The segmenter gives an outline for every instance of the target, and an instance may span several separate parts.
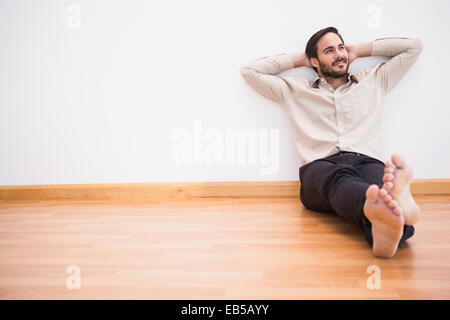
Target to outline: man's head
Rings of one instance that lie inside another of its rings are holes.
[[[341,78],[347,74],[349,66],[348,61],[348,54],[341,36],[336,28],[332,27],[328,27],[316,32],[309,40],[306,47],[305,52],[308,57],[313,68],[321,77]]]

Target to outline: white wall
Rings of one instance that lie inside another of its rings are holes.
[[[347,43],[365,42],[385,36],[418,37],[425,43],[422,55],[400,84],[386,97],[384,119],[386,155],[399,151],[411,162],[417,179],[450,178],[450,109],[448,82],[450,71],[448,34],[450,30],[450,2],[446,0],[358,1],[238,0],[218,1],[208,0],[122,1],[100,0],[19,0],[1,0],[0,5],[0,185],[21,185],[140,182],[297,180],[300,159],[295,150],[293,130],[281,107],[254,92],[240,77],[240,65],[260,57],[280,53],[303,52],[307,41],[313,33],[327,26],[336,26]],[[349,69],[356,73],[383,60],[371,57],[355,61]],[[253,140],[238,142],[239,129],[255,135]],[[312,78],[315,72],[299,68],[288,72]],[[208,153],[219,157],[208,165]],[[192,151],[192,164],[176,162],[190,160],[188,151]],[[241,165],[234,156],[243,156]],[[256,158],[247,158],[247,152]]]

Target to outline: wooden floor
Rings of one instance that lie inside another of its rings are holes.
[[[401,246],[395,257],[390,259],[375,258],[359,227],[332,215],[305,210],[298,199],[209,199],[159,203],[79,202],[0,202],[0,299],[450,299],[450,199],[446,196],[416,196],[416,200],[424,213],[416,228],[416,235]],[[81,273],[81,288],[70,290],[66,284],[70,274],[66,272],[70,265],[79,266]],[[380,267],[380,289],[369,289],[367,268],[372,265]]]

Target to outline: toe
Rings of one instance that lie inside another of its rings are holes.
[[[392,200],[392,198],[388,193],[385,197],[384,195],[384,200],[387,204],[388,203]]]
[[[384,169],[384,173],[394,173],[394,168],[390,167],[387,167]]]
[[[394,179],[394,175],[390,173],[386,173],[383,177],[383,182],[393,181],[392,180]]]
[[[378,197],[379,191],[379,187],[377,185],[373,184],[367,189],[366,194],[366,198],[372,201],[376,201]]]
[[[397,205],[397,201],[395,200],[391,200],[388,205],[390,206],[388,207],[395,208]]]
[[[406,163],[405,164],[405,159],[400,155],[396,153],[392,155],[392,161],[394,165],[398,168],[404,168]]]
[[[386,167],[393,167],[393,164],[392,160],[387,160],[386,163]]]
[[[387,195],[388,193],[386,189],[382,188],[381,190],[380,188],[380,196],[383,197]]]
[[[398,216],[400,216],[402,213],[402,211],[400,207],[398,206],[396,207],[395,207],[393,211],[395,215],[396,214]]]
[[[393,187],[393,183],[391,182],[387,182],[383,185],[383,189],[387,190],[389,192]]]

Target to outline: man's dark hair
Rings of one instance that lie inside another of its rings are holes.
[[[306,46],[305,52],[308,58],[308,59],[313,58],[318,58],[317,49],[317,44],[321,37],[330,32],[337,34],[340,38],[343,44],[344,44],[344,40],[335,27],[327,27],[315,33],[309,40]],[[313,67],[313,68],[317,73],[317,68]]]

